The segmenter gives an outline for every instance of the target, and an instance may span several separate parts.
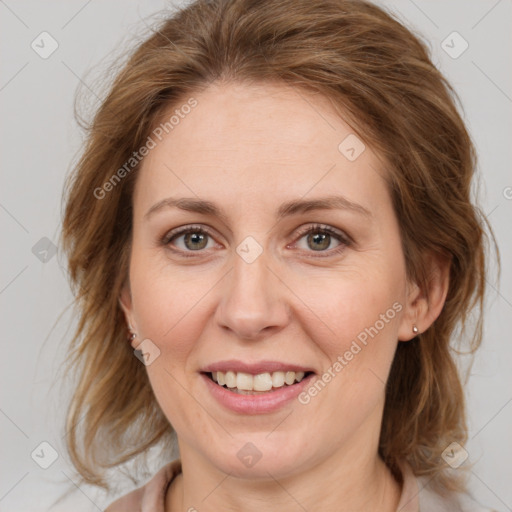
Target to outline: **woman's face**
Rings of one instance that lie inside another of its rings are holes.
[[[179,122],[151,137],[156,144],[143,161],[134,194],[133,241],[129,274],[130,290],[123,291],[122,304],[137,337],[134,347],[144,340],[143,349],[149,354],[147,370],[156,398],[177,433],[182,455],[240,477],[283,476],[343,457],[376,457],[384,399],[385,384],[398,340],[410,339],[411,326],[406,304],[408,289],[398,226],[380,162],[369,147],[365,147],[323,97],[277,85],[216,84],[193,96],[197,104],[190,109],[174,105],[167,117],[180,110]],[[213,375],[227,383],[232,389],[212,381]],[[263,391],[249,394],[254,387]]]

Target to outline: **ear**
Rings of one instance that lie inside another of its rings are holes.
[[[451,257],[431,254],[426,259],[427,267],[426,272],[428,276],[425,284],[421,286],[416,283],[408,283],[408,288],[407,299],[399,328],[398,337],[399,341],[409,341],[421,333],[427,330],[439,316],[443,308],[449,288],[449,277],[451,262]],[[418,334],[414,333],[412,329],[414,324],[418,329]]]
[[[131,293],[129,283],[126,283],[122,288],[119,298],[119,303],[124,313],[127,325],[133,332],[137,333],[138,329],[134,317],[133,310]]]

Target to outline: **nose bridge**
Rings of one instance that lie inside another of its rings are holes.
[[[247,339],[255,338],[260,335],[262,331],[278,330],[286,324],[288,317],[286,302],[282,296],[283,288],[279,281],[270,268],[269,256],[266,252],[254,253],[255,248],[250,246],[250,240],[247,246],[241,243],[237,249],[237,253],[233,255],[233,268],[227,277],[225,289],[218,308],[217,319],[220,325],[233,331],[237,337]]]

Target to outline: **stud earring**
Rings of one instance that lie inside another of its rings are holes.
[[[131,333],[128,338],[128,339],[130,342],[133,341],[136,337],[137,336],[136,333],[132,332]]]
[[[128,326],[129,333],[127,338],[130,342],[134,340],[137,336],[135,332],[133,330],[130,324]]]
[[[412,329],[412,330],[414,334],[418,334],[419,331],[416,325],[414,323]]]

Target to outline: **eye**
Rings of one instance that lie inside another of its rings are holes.
[[[316,224],[308,227],[300,232],[299,235],[301,235],[299,239],[295,244],[296,246],[309,252],[327,253],[326,256],[342,252],[346,247],[350,245],[350,240],[347,235],[344,235],[343,233],[328,226]],[[332,244],[338,244],[334,246],[334,248]],[[302,239],[305,242],[301,243]]]
[[[329,256],[341,253],[347,247],[351,245],[351,241],[349,237],[342,232],[325,225],[315,224],[299,231],[299,239],[293,245],[307,252],[314,252],[319,253],[318,256]],[[215,243],[209,230],[201,226],[193,225],[175,229],[169,232],[162,238],[161,243],[165,246],[171,246],[172,250],[186,256],[194,256],[190,253],[194,252],[198,253],[206,249],[210,249],[214,247]]]
[[[213,245],[213,241],[209,231],[202,227],[198,226],[189,226],[184,228],[179,228],[166,234],[162,240],[163,245],[174,245],[180,252],[195,252],[212,248],[209,242]]]

